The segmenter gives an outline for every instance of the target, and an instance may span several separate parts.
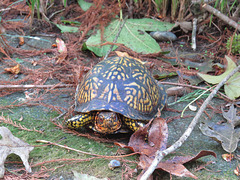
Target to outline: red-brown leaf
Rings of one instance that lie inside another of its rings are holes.
[[[161,118],[156,118],[153,122],[151,121],[145,126],[137,131],[131,136],[128,146],[132,147],[134,151],[135,152],[139,152],[140,154],[144,154],[150,157],[154,156],[156,151],[160,149],[166,149],[167,140],[168,136],[168,130],[167,125],[165,120]],[[148,138],[148,142],[146,142],[146,137]],[[151,124],[151,128],[149,130],[149,127]]]

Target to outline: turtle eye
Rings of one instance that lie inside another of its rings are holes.
[[[98,121],[99,123],[103,123],[104,117],[101,115],[98,116]]]

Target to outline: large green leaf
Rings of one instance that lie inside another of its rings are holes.
[[[156,20],[144,18],[145,19],[128,19],[125,23],[118,38],[116,43],[124,44],[127,47],[139,53],[147,54],[150,53],[155,53],[160,52],[160,48],[157,42],[147,33],[144,31],[167,31],[174,25],[169,23],[156,21]],[[124,21],[118,19],[113,21],[105,28],[103,36],[103,41],[101,41],[101,33],[99,29],[96,34],[91,36],[86,42],[87,48],[92,51],[99,56],[105,56],[109,49],[111,45],[102,45],[103,43],[108,42],[113,42],[115,38],[119,31],[120,26]],[[112,50],[114,50],[118,47],[115,45]]]
[[[233,100],[234,99],[240,96],[240,73],[238,72],[237,71],[224,85],[224,90],[226,94],[229,98]],[[228,63],[226,70],[224,73],[218,76],[214,76],[200,73],[198,73],[198,77],[199,76],[207,82],[212,84],[216,84],[220,82],[232,71],[236,68],[236,64],[234,63],[230,57],[226,56],[226,59]]]

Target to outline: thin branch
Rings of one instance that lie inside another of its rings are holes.
[[[63,145],[62,145],[48,141],[44,140],[38,140],[35,142],[42,143],[46,143],[52,145],[58,146],[62,148],[66,148],[65,149],[74,151],[79,153],[95,156],[105,158],[119,158],[131,156],[136,154],[140,154],[138,153],[133,153],[124,155],[116,156],[107,156],[96,154],[94,154],[86,152],[79,150]]]
[[[213,14],[219,18],[227,24],[237,29],[238,29],[239,32],[240,30],[240,25],[231,19],[229,18],[225,15],[221,13],[221,12],[207,4],[204,4],[202,7],[206,10]]]
[[[194,118],[187,129],[184,133],[179,139],[178,141],[177,141],[172,145],[168,148],[162,151],[158,150],[156,153],[156,156],[147,170],[140,179],[141,180],[147,180],[156,168],[159,163],[165,156],[174,151],[182,145],[190,135],[197,123],[200,117],[204,111],[211,100],[215,95],[220,88],[224,85],[225,82],[237,72],[240,70],[240,64],[238,67],[234,69],[231,73],[220,82],[207,98],[202,105]]]
[[[75,85],[67,84],[60,84],[58,85],[0,85],[0,89],[2,90],[3,89],[39,89],[37,88],[41,89],[56,88],[61,88],[72,87]]]
[[[195,18],[193,19],[193,23],[192,38],[192,48],[195,52],[196,50],[196,38],[197,24],[197,18]]]

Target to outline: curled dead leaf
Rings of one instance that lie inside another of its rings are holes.
[[[65,44],[63,40],[59,38],[56,38],[57,47],[58,51],[60,54],[58,56],[58,61],[57,59],[56,64],[59,64],[63,62],[67,56],[67,49]]]
[[[23,45],[24,43],[24,37],[20,36],[22,37],[19,37],[19,45]]]
[[[231,162],[234,157],[234,155],[232,154],[222,154],[222,157],[225,161],[230,162]]]
[[[13,74],[19,74],[20,70],[20,64],[17,64],[17,65],[11,68],[5,68],[4,70]]]
[[[165,120],[161,118],[157,118],[153,121],[151,120],[147,125],[137,131],[130,137],[130,142],[129,140],[128,146],[132,147],[134,150],[134,152],[139,152],[140,154],[144,154],[151,157],[155,155],[156,151],[160,149],[165,149],[167,144],[168,132],[167,124]],[[146,141],[146,136],[148,141],[147,143]],[[149,128],[150,124],[152,126]]]
[[[240,175],[240,169],[238,165],[234,171],[234,174],[238,176]]]

